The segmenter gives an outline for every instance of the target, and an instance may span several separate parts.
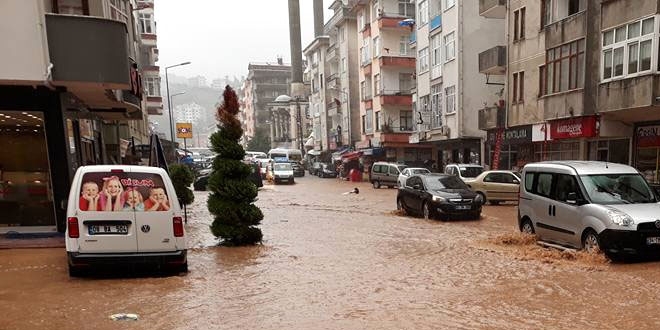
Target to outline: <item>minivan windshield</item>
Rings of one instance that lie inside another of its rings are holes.
[[[464,182],[455,176],[442,176],[438,177],[434,176],[429,176],[425,178],[427,190],[457,189],[469,189]]]
[[[618,204],[641,203],[653,203],[656,201],[652,191],[642,176],[638,174],[601,174],[597,175],[587,175],[579,176],[592,202],[598,204]]]
[[[469,167],[460,167],[460,171],[461,177],[468,178],[475,178],[480,175],[483,171],[483,168],[478,166],[473,166]]]
[[[292,165],[288,163],[275,163],[274,166],[274,170],[286,171],[287,170],[292,170]]]

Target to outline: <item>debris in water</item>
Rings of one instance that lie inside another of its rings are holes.
[[[343,195],[354,194],[359,194],[359,190],[356,186],[354,189],[348,192],[343,193]]]
[[[117,313],[119,314],[114,314],[110,316],[111,319],[115,321],[124,320],[129,320],[136,321],[140,318],[139,317],[137,314],[123,313]]]

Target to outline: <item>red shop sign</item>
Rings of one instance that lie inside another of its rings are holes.
[[[593,137],[598,136],[598,116],[588,116],[586,117],[582,117],[560,120],[551,122],[551,126],[550,135],[551,139],[562,139],[586,137]]]
[[[636,128],[637,145],[640,147],[653,147],[660,146],[660,125],[656,125],[652,126],[645,126]]]

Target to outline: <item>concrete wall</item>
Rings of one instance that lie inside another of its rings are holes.
[[[1,0],[0,5],[0,40],[5,40],[0,45],[0,82],[36,82],[46,80],[49,56],[46,33],[44,0]]]
[[[660,1],[656,0],[618,0],[616,1],[602,2],[602,12],[601,16],[602,22],[602,29],[606,29],[620,25],[636,19],[655,14],[659,12],[658,8]]]
[[[660,78],[656,75],[646,75],[633,78],[618,80],[607,83],[601,84],[598,93],[598,105],[601,112],[654,105],[655,96],[660,96]]]
[[[544,115],[545,119],[550,120],[566,117],[579,116],[583,115],[584,94],[582,90],[574,90],[576,91],[565,92],[553,95],[547,96],[544,99],[545,114]]]
[[[587,23],[586,25],[587,18],[586,11],[576,14],[565,18],[559,21],[553,23],[545,27],[545,45],[547,49],[559,46],[565,43],[585,37],[587,30]]]
[[[442,96],[443,108],[443,123],[450,127],[450,134],[449,138],[456,138],[460,137],[459,132],[459,124],[458,115],[461,111],[460,91],[459,80],[459,59],[461,55],[460,50],[462,46],[462,38],[459,33],[458,25],[459,19],[459,7],[463,1],[457,1],[456,5],[448,9],[443,7],[442,19],[443,29],[442,34],[442,38],[452,32],[454,32],[455,40],[455,50],[456,58],[447,63],[443,49],[442,59],[443,63]],[[446,87],[455,86],[456,94],[455,98],[456,112],[452,114],[447,114],[446,109],[447,98],[445,93]],[[473,55],[477,56],[478,52]],[[480,78],[484,78],[481,74]],[[476,122],[474,126],[478,126]],[[489,48],[484,46],[484,49]]]

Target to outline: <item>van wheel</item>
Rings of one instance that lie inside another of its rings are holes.
[[[582,243],[583,250],[584,250],[589,253],[597,253],[601,251],[600,249],[600,245],[598,236],[596,232],[591,229],[589,229],[584,233]]]
[[[69,276],[72,277],[82,277],[84,274],[84,270],[79,267],[74,266],[69,264],[68,267]]]
[[[373,181],[373,188],[375,189],[379,189],[380,187],[380,182],[378,181]]]
[[[524,219],[519,230],[523,233],[532,235],[535,234],[535,231],[532,223],[530,219]]]

